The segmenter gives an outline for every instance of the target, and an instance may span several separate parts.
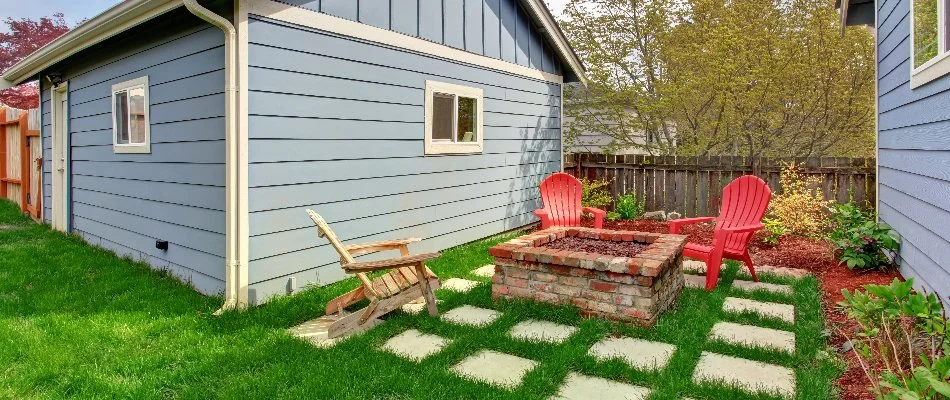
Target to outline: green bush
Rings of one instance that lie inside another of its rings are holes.
[[[876,222],[876,214],[872,212],[866,212],[851,203],[837,204],[831,207],[832,230],[829,234],[829,240],[839,253],[839,262],[847,265],[849,269],[882,269],[893,266],[893,262],[885,251],[896,252],[899,248],[899,243],[889,227],[881,223]]]
[[[773,246],[777,244],[779,238],[786,233],[786,229],[779,219],[772,218],[763,218],[762,222],[765,228],[765,236],[762,241]]]
[[[580,178],[583,186],[582,195],[582,206],[587,207],[603,208],[611,203],[612,199],[612,195],[609,188],[609,182],[605,180],[593,180],[585,178]]]
[[[644,203],[637,199],[635,195],[631,194],[627,194],[618,197],[616,202],[615,211],[619,216],[619,219],[630,220],[637,218],[644,213]]]
[[[848,316],[859,323],[855,338],[850,338],[863,367],[869,364],[885,366],[879,376],[875,376],[876,371],[865,367],[864,371],[872,381],[872,389],[879,399],[895,400],[914,399],[950,399],[950,341],[948,337],[948,319],[937,294],[913,292],[913,279],[904,282],[896,279],[889,285],[864,285],[864,292],[841,290],[845,300],[837,303],[844,308]]]

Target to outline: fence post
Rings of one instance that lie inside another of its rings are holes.
[[[0,107],[0,198],[6,198],[7,194],[7,165],[8,159],[7,152],[7,130],[6,119],[7,109],[4,107]]]
[[[30,154],[30,141],[28,135],[28,111],[22,111],[18,120],[18,128],[20,135],[20,173],[21,211],[27,212],[28,208],[28,198],[32,187],[31,183]]]

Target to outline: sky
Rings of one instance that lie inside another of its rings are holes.
[[[59,12],[63,13],[67,23],[70,27],[74,27],[78,22],[96,15],[116,4],[120,0],[13,0],[11,1],[2,1],[3,5],[0,9],[0,20],[5,20],[9,17],[16,19],[24,18],[37,19]],[[0,31],[6,31],[6,24],[0,24]]]
[[[66,20],[70,27],[75,26],[78,22],[96,15],[119,2],[119,0],[13,0],[11,1],[3,1],[4,5],[0,9],[0,20],[5,20],[9,17],[37,19],[44,16],[49,16],[57,12],[63,12]],[[545,0],[554,15],[558,17],[568,0]],[[0,23],[0,32],[6,31],[6,26]]]

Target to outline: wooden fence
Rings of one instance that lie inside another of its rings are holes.
[[[40,114],[38,109],[24,110],[0,107],[0,197],[16,202],[24,212],[37,219],[42,218],[42,143],[40,135]]]
[[[646,211],[662,210],[679,212],[685,217],[717,215],[723,187],[734,179],[744,174],[754,174],[766,181],[775,193],[781,193],[783,189],[780,185],[779,172],[793,161],[801,165],[800,171],[807,175],[821,176],[821,190],[826,200],[841,202],[851,201],[869,206],[874,206],[876,193],[875,158],[758,158],[725,156],[691,157],[587,154],[565,154],[564,171],[579,177],[609,181],[615,198],[622,194],[632,193],[645,202]]]

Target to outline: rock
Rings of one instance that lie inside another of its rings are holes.
[[[674,211],[667,214],[667,216],[666,216],[668,220],[673,220],[682,218],[682,214],[679,213]]]
[[[657,211],[649,212],[645,212],[642,216],[643,219],[653,220],[660,221],[665,221],[667,218],[665,211],[661,210]]]
[[[853,341],[849,340],[845,342],[839,347],[838,352],[839,354],[843,354],[848,352],[854,349]]]

